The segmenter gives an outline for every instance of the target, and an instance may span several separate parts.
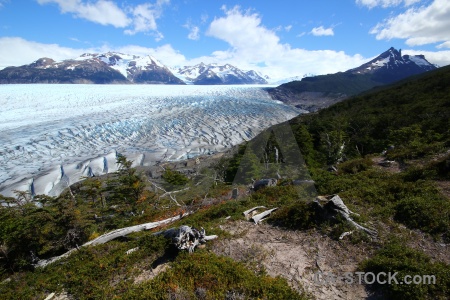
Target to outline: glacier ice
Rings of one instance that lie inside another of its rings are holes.
[[[178,86],[156,85],[39,85],[0,85],[0,193],[6,196],[13,196],[13,190],[29,190],[37,194],[58,195],[67,185],[79,181],[82,176],[100,175],[118,170],[115,161],[116,153],[121,153],[133,160],[135,165],[152,165],[159,161],[177,160],[220,151],[253,137],[268,126],[288,120],[302,111],[272,100],[261,86]]]

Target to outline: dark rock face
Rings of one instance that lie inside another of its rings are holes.
[[[299,81],[293,81],[268,90],[272,98],[309,111],[315,111],[343,100],[349,97],[371,89],[375,87],[393,83],[411,76],[420,74],[437,68],[436,66],[429,63],[423,55],[410,56],[408,55],[401,55],[401,51],[391,48],[381,54],[376,58],[356,68],[343,72],[333,74],[310,77],[306,77]]]
[[[57,62],[49,58],[42,58],[28,65],[17,67],[10,67],[0,70],[0,84],[17,83],[84,83],[107,84],[118,83],[122,84],[131,83],[184,84],[184,82],[172,74],[168,68],[156,61],[150,57],[144,57],[144,58],[115,53],[108,53],[104,54],[84,54],[77,59]]]
[[[119,83],[127,83],[126,78],[116,70],[110,69],[107,65],[99,63],[93,64],[81,64],[71,68],[59,67],[55,68],[51,67],[47,68],[43,67],[32,67],[33,64],[41,64],[37,62],[30,65],[18,67],[10,67],[0,71],[0,83],[4,84],[7,83],[94,83],[98,84]]]

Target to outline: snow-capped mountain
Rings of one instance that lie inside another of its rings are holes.
[[[189,84],[207,85],[212,84],[268,84],[265,78],[254,70],[244,71],[236,67],[229,64],[222,65],[214,64],[207,64],[201,63],[194,66],[186,66],[182,68],[178,68],[175,72],[176,76]]]
[[[364,75],[362,74],[371,74],[373,80],[385,83],[389,83],[400,79],[398,78],[400,77],[404,78],[424,72],[436,69],[436,66],[430,63],[426,60],[424,55],[413,55],[415,56],[405,55],[402,56],[401,51],[392,47],[374,59],[356,68],[346,71],[347,73]]]
[[[100,54],[86,53],[77,58],[57,62],[50,58],[42,58],[28,65],[17,67],[10,67],[0,70],[0,83],[98,83],[102,84],[113,83],[140,83],[163,84],[184,84],[184,82],[174,76],[170,70],[156,59],[150,56],[138,56],[112,52]]]
[[[356,68],[334,74],[322,75],[311,77],[306,77],[299,81],[294,81],[283,84],[269,91],[273,99],[279,100],[297,107],[312,111],[325,107],[372,88],[388,84],[438,68],[427,61],[423,55],[417,55],[413,56],[401,54],[401,50],[390,48],[375,58],[364,64]]]
[[[83,60],[87,58],[100,60],[113,69],[119,72],[132,83],[154,83],[177,84],[184,84],[177,77],[173,75],[169,68],[150,55],[141,57],[139,56],[112,52],[101,54],[84,54],[76,60]]]

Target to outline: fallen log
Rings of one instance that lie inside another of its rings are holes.
[[[92,246],[96,245],[103,244],[119,237],[125,236],[132,233],[141,231],[145,230],[149,230],[160,226],[165,225],[180,219],[188,215],[186,212],[185,214],[166,219],[161,221],[155,222],[146,223],[139,225],[132,226],[114,230],[110,232],[100,236],[95,239],[84,244],[79,247],[74,248],[63,254],[59,256],[53,257],[49,259],[44,260],[40,260],[33,266],[38,267],[45,267],[50,264],[61,259],[69,256],[75,251],[82,247]]]
[[[247,220],[249,219],[251,219],[247,216],[256,210],[262,208],[267,208],[264,206],[257,206],[243,212],[243,214]]]
[[[272,212],[278,209],[279,208],[272,208],[274,209],[267,210],[259,214],[253,216],[251,219],[252,220],[257,224],[262,221],[265,217],[269,216]]]

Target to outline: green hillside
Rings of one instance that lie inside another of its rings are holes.
[[[334,163],[337,158],[337,149],[345,142],[343,153],[344,157],[348,158],[381,152],[391,145],[395,148],[388,153],[388,158],[402,160],[422,157],[448,149],[450,144],[450,67],[444,67],[390,86],[360,95],[334,105],[315,114],[297,117],[290,122],[295,132],[299,131],[301,126],[305,126],[313,138],[314,148],[320,152],[320,162]]]
[[[236,151],[195,172],[184,172],[167,165],[161,178],[155,179],[145,170],[135,170],[125,157],[119,157],[120,171],[105,178],[90,178],[76,185],[59,197],[36,196],[33,200],[28,193],[19,193],[15,199],[0,196],[0,290],[1,299],[45,299],[50,293],[65,294],[74,299],[309,299],[324,291],[339,291],[343,285],[322,288],[309,279],[325,264],[319,258],[328,257],[332,272],[338,272],[344,265],[350,272],[399,273],[398,277],[432,275],[437,279],[434,284],[364,284],[369,296],[381,299],[447,299],[450,294],[450,265],[448,248],[450,237],[450,65],[393,85],[357,96],[312,114],[298,116],[288,122],[274,126],[247,143],[240,145]],[[94,247],[82,247],[71,255],[44,268],[35,268],[36,258],[46,259],[63,253],[114,229],[165,219],[186,213],[190,215],[168,226],[190,225],[220,237],[191,254],[174,249],[165,238],[152,235],[163,228],[135,233]],[[317,209],[316,196],[338,194],[351,211],[355,211],[354,221],[378,232],[375,238],[356,228],[341,217],[327,218]],[[281,177],[276,186],[250,192],[247,185],[231,185],[237,177],[264,178],[275,171]],[[250,223],[241,213],[255,206],[278,208],[261,227]],[[300,249],[311,262],[304,270],[291,270],[290,265],[302,259]],[[273,278],[266,269],[267,262],[282,266]],[[301,177],[315,181],[293,186],[292,181]],[[231,197],[233,188],[238,188],[239,196],[236,200]],[[286,248],[293,249],[293,257],[286,259]],[[265,248],[266,239],[275,246],[270,251]],[[356,287],[344,285],[345,294]],[[288,280],[296,271],[299,275],[296,280]],[[169,188],[175,188],[176,193],[168,195]],[[40,206],[33,205],[32,200],[41,202]],[[247,235],[253,229],[258,235]],[[294,160],[297,170],[290,165]]]
[[[348,72],[340,72],[335,74],[321,75],[313,77],[308,77],[304,78],[300,81],[293,81],[277,87],[282,90],[288,90],[295,94],[299,94],[303,92],[320,92],[326,95],[333,94],[344,94],[348,96],[356,95],[357,94],[370,89],[376,86],[382,85],[382,83],[373,80],[371,74],[358,75]]]

